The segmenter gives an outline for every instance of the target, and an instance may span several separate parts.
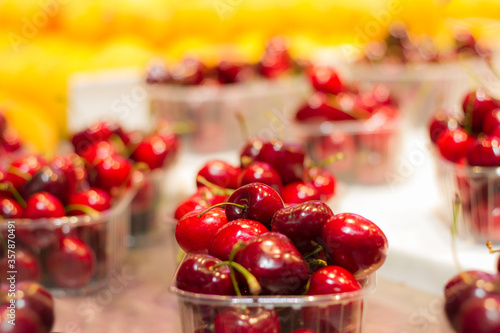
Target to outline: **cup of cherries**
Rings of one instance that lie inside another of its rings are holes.
[[[307,102],[296,111],[294,124],[295,134],[299,141],[304,144],[312,160],[318,162],[340,153],[344,158],[336,163],[329,164],[328,169],[340,179],[345,181],[366,184],[380,184],[388,181],[388,175],[395,165],[401,149],[399,136],[399,110],[391,95],[390,91],[385,85],[377,84],[364,91],[359,90],[356,84],[349,85],[343,82],[334,68],[322,65],[311,66],[308,72],[310,79],[315,91],[309,98]]]
[[[75,152],[82,157],[86,165],[100,167],[108,166],[114,170],[106,181],[113,181],[113,177],[120,177],[120,174],[128,174],[130,170],[139,170],[135,175],[135,181],[137,192],[131,203],[131,213],[129,243],[131,247],[147,244],[151,239],[158,227],[158,217],[159,203],[162,197],[164,181],[168,168],[174,163],[179,147],[178,137],[170,131],[169,125],[165,123],[158,123],[155,130],[149,133],[141,131],[126,131],[119,124],[108,121],[99,121],[72,136],[71,142]],[[115,159],[119,162],[107,163],[109,159]]]
[[[460,207],[457,226],[458,236],[465,239],[483,243],[486,239],[496,243],[500,242],[500,136],[500,101],[493,98],[484,90],[479,88],[471,91],[463,98],[460,111],[455,114],[441,110],[436,113],[429,123],[429,132],[430,138],[435,148],[437,176],[443,196],[447,203],[447,220],[451,222],[454,208],[451,204],[457,194],[459,199]]]
[[[277,191],[270,186],[259,182],[254,182],[239,187],[223,202],[207,208],[195,209],[181,217],[176,226],[175,235],[178,244],[186,253],[173,279],[170,290],[178,297],[183,332],[271,332],[280,333],[361,332],[363,313],[363,298],[375,284],[375,271],[385,262],[388,246],[387,238],[378,226],[364,217],[350,213],[334,214],[328,205],[316,199],[287,205]]]
[[[227,56],[235,52],[227,52],[225,47],[221,46],[222,54],[215,65],[191,56],[172,66],[157,64],[150,67],[146,79],[153,118],[166,119],[178,125],[182,133],[181,138],[187,151],[198,153],[210,153],[236,149],[245,141],[239,132],[238,120],[235,114],[242,114],[247,120],[251,135],[255,135],[263,129],[270,127],[268,112],[281,121],[289,117],[289,110],[293,110],[307,98],[310,87],[303,73],[304,64],[291,56],[286,40],[280,37],[276,37],[269,40],[258,61],[242,60],[242,56]]]

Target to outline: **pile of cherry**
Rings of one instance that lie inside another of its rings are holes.
[[[337,179],[326,169],[318,165],[308,165],[305,151],[301,145],[276,139],[271,140],[251,139],[244,144],[239,156],[240,165],[236,166],[222,160],[211,160],[205,163],[197,174],[197,191],[178,205],[175,212],[174,217],[178,220],[188,212],[194,209],[205,208],[224,201],[236,188],[254,182],[260,182],[268,185],[278,192],[286,204],[298,203],[313,200],[327,201],[335,196]]]
[[[494,213],[495,209],[500,207],[500,193],[497,189],[498,177],[492,177],[491,168],[500,166],[500,101],[494,99],[481,89],[477,89],[468,93],[463,100],[461,112],[458,116],[454,117],[442,111],[437,112],[430,122],[429,127],[429,135],[441,158],[453,163],[456,189],[459,195],[463,213],[470,221],[474,231],[487,237],[491,237],[496,241],[500,240],[498,214]],[[473,173],[466,171],[476,166],[482,167]],[[490,232],[484,234],[484,230],[494,230],[494,235]]]
[[[287,205],[273,188],[263,183],[255,182],[237,188],[225,201],[208,208],[199,208],[187,213],[177,222],[175,236],[179,245],[187,254],[178,270],[175,282],[178,289],[195,293],[218,295],[332,295],[360,291],[368,276],[377,270],[385,261],[388,245],[386,237],[379,227],[364,217],[350,213],[334,214],[327,204],[321,201],[313,200]],[[258,327],[266,328],[265,332],[349,332],[359,326],[362,296],[345,304],[337,302],[332,298],[330,303],[322,308],[305,304],[301,310],[265,308],[261,306],[238,307],[227,305],[204,305],[194,309],[198,332],[229,332]]]
[[[210,66],[193,57],[186,58],[180,63],[168,68],[162,64],[157,64],[150,67],[147,75],[146,82],[150,84],[202,85],[219,85],[250,81],[258,78],[273,79],[301,71],[303,65],[298,61],[292,58],[289,52],[287,42],[278,36],[268,41],[265,51],[262,54],[259,61],[255,63],[223,60],[214,66]]]
[[[320,161],[340,152],[345,156],[343,160],[331,165],[330,170],[343,180],[356,180],[366,183],[379,183],[385,181],[385,177],[393,159],[390,157],[396,154],[397,128],[393,125],[399,114],[398,107],[388,87],[382,84],[377,84],[367,89],[360,90],[356,83],[346,84],[341,79],[334,68],[322,66],[310,66],[307,71],[312,84],[315,90],[306,103],[299,108],[294,117],[302,139],[313,161]],[[324,126],[319,126],[324,122],[329,122],[333,125],[330,133],[324,131]]]
[[[124,228],[129,221],[122,221],[122,227],[115,223],[111,224],[111,211],[131,188],[140,185],[137,179],[142,179],[145,171],[159,167],[173,158],[177,148],[177,140],[174,135],[157,132],[144,136],[139,133],[125,131],[115,123],[100,122],[72,136],[75,153],[57,155],[50,160],[38,155],[29,154],[16,158],[0,169],[0,215],[4,221],[0,225],[2,233],[0,252],[0,278],[5,281],[10,262],[7,253],[7,239],[13,239],[7,222],[15,220],[16,281],[37,281],[50,288],[60,288],[75,290],[105,278],[109,272],[112,257],[117,249],[111,248],[108,239],[117,232],[111,228]],[[63,217],[90,215],[91,221],[74,223]],[[55,221],[63,221],[62,225]],[[119,247],[119,242],[113,242]]]

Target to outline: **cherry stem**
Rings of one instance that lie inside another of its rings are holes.
[[[458,215],[460,211],[461,205],[461,201],[459,195],[455,193],[455,197],[453,201],[453,220],[451,229],[452,247],[452,251],[453,259],[454,263],[458,270],[460,275],[465,282],[469,281],[469,275],[464,272],[459,262],[458,257],[456,246],[457,225],[458,223]]]
[[[253,295],[259,295],[261,291],[261,287],[258,281],[253,274],[252,274],[244,267],[237,262],[227,260],[229,261],[224,261],[212,267],[215,268],[222,265],[228,265],[230,268],[233,285],[238,296],[242,296],[236,278],[234,274],[234,270],[238,271],[239,273],[243,275],[249,287],[250,293]]]
[[[241,111],[234,112],[236,117],[243,137],[243,140],[248,140],[250,136],[250,134],[247,123],[245,117]]]
[[[199,218],[203,216],[206,213],[214,208],[228,205],[237,207],[241,209],[245,209],[247,207],[246,205],[242,205],[230,202],[224,202],[212,206],[208,208],[201,212],[200,213],[198,216]]]
[[[109,140],[113,147],[115,147],[120,154],[120,155],[124,156],[128,158],[133,153],[132,151],[128,151],[127,147],[120,136],[118,134],[114,133],[109,137]]]
[[[317,163],[311,165],[315,167],[321,167],[319,168],[325,167],[330,164],[341,161],[345,159],[345,155],[343,152],[339,152],[335,154],[334,154],[327,158],[323,160]]]
[[[309,267],[310,266],[315,265],[315,264],[321,266],[321,267],[325,267],[328,266],[327,262],[325,260],[319,259],[315,259],[308,262]]]
[[[25,208],[27,204],[26,203],[26,202],[22,197],[14,186],[9,182],[3,182],[5,183],[0,183],[0,190],[6,191],[10,191],[12,194],[15,200],[20,204],[22,208]]]
[[[8,169],[8,172],[13,174],[21,178],[26,181],[28,181],[30,180],[32,176],[29,174],[24,172],[20,169],[17,167],[11,165]]]
[[[475,99],[475,94],[471,95],[468,96],[470,96],[468,102],[466,106],[464,124],[465,122],[465,129],[467,133],[471,133],[472,131],[472,119],[473,107],[476,97]]]
[[[303,256],[304,259],[306,259],[320,252],[325,249],[321,246],[318,247],[314,250],[313,251],[308,253]]]
[[[500,249],[494,250],[493,251],[493,246],[491,241],[487,240],[486,243],[486,245],[488,249],[491,254],[500,252]]]
[[[66,211],[69,212],[75,210],[81,211],[85,213],[87,215],[93,216],[97,216],[100,215],[100,212],[96,210],[89,206],[80,204],[71,204],[66,206]]]
[[[212,192],[213,193],[217,195],[225,195],[230,196],[234,191],[234,190],[221,187],[208,181],[204,176],[198,175],[196,179],[197,181],[203,185],[208,187]]]
[[[369,112],[361,108],[355,106],[350,110],[348,111],[343,109],[336,99],[337,95],[329,95],[328,100],[328,104],[331,106],[347,115],[351,116],[357,120],[361,120],[370,118],[372,114]]]

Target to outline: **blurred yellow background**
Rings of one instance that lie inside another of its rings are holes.
[[[186,1],[160,0],[0,0],[0,107],[25,140],[41,151],[50,153],[56,146],[58,140],[66,134],[66,116],[67,82],[72,73],[122,67],[144,67],[154,57],[177,59],[190,50],[203,54],[210,52],[210,44],[235,43],[251,57],[258,55],[267,39],[276,34],[289,35],[293,54],[308,57],[317,47],[342,44],[365,43],[370,39],[382,38],[392,20],[403,20],[414,34],[433,34],[437,39],[446,37],[453,25],[464,25],[477,34],[487,37],[497,36],[500,16],[500,2],[491,0],[462,0],[458,1],[434,0],[413,1],[409,0],[343,0],[329,1],[311,0],[192,0]]]

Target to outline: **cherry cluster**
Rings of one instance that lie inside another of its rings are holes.
[[[197,209],[186,214],[177,223],[175,233],[177,243],[188,254],[179,267],[176,279],[176,288],[195,293],[222,295],[331,295],[359,291],[368,276],[377,270],[385,261],[388,245],[387,238],[378,226],[364,217],[350,213],[334,214],[325,202],[313,200],[286,206],[278,193],[266,184],[255,182],[237,188],[225,202],[206,209]],[[262,308],[241,308],[230,307],[212,312],[202,325],[205,332],[226,332],[230,328],[244,329],[256,323],[269,328],[268,332],[280,332],[280,325],[290,325],[283,317],[291,314]],[[294,320],[293,329],[305,329],[293,332],[313,332],[321,327],[320,331],[336,331],[348,324],[339,322],[341,315],[330,308],[321,309],[310,307],[299,313]],[[316,323],[318,314],[313,311],[327,311],[330,316],[322,316],[324,322]],[[344,319],[355,315],[347,307]],[[231,278],[232,273],[237,276],[236,280]]]
[[[0,157],[4,158],[8,158],[8,156],[13,154],[18,153],[23,149],[23,145],[17,132],[13,127],[8,124],[7,120],[0,110]]]
[[[15,290],[5,283],[0,288],[0,332],[11,332],[50,333],[54,322],[54,303],[51,293],[39,284],[32,282],[21,282],[16,285]]]
[[[169,158],[173,158],[177,145],[176,136],[156,134],[143,138],[135,144],[136,148],[131,155],[133,160],[119,155],[117,147],[127,147],[124,142],[133,143],[133,135],[122,130],[118,125],[104,122],[100,122],[74,135],[72,141],[76,153],[57,155],[49,160],[41,156],[29,154],[15,159],[4,168],[0,168],[0,216],[5,220],[21,219],[16,225],[15,233],[16,241],[16,260],[17,280],[43,282],[45,286],[67,288],[78,288],[88,285],[94,277],[105,276],[112,253],[108,250],[109,245],[107,240],[112,232],[106,218],[98,219],[99,214],[109,215],[111,209],[134,184],[136,176],[142,170],[136,166],[141,162],[151,169],[160,166]],[[67,216],[82,216],[89,215],[94,218],[91,223],[61,224],[56,222]],[[8,255],[2,245],[0,263],[0,277],[4,280],[8,270]],[[4,246],[9,235],[7,223],[2,223],[2,243]],[[114,136],[119,137],[121,145],[113,144]]]
[[[484,271],[476,270],[462,271],[447,282],[444,288],[445,303],[444,306],[446,315],[449,322],[455,331],[461,333],[466,333],[470,332],[479,333],[491,333],[500,331],[500,261],[497,260],[496,273],[489,273]],[[491,249],[491,242],[486,242],[491,252],[498,252]]]
[[[265,50],[257,63],[251,63],[225,60],[221,61],[215,66],[210,66],[193,57],[186,58],[180,63],[168,69],[165,65],[152,65],[147,74],[146,82],[150,84],[204,85],[221,85],[242,82],[246,82],[258,78],[273,79],[301,71],[303,66],[300,62],[293,59],[289,52],[287,44],[281,37],[275,37],[268,42]]]
[[[255,182],[265,183],[278,192],[286,204],[299,203],[311,200],[329,201],[335,194],[337,181],[333,174],[320,166],[312,165],[307,165],[306,154],[301,145],[276,139],[270,140],[252,139],[246,142],[240,152],[240,165],[236,166],[222,160],[211,160],[205,163],[197,174],[197,192],[187,198],[178,205],[174,214],[177,220],[190,211],[201,208],[207,208],[215,204],[223,202],[238,187]]]
[[[397,64],[403,63],[415,63],[442,62],[456,60],[460,57],[467,56],[477,56],[486,57],[490,55],[491,51],[485,46],[478,42],[470,32],[465,30],[461,31],[457,31],[454,35],[454,44],[452,48],[448,50],[440,50],[435,43],[430,37],[424,38],[420,38],[409,33],[406,26],[400,22],[396,22],[391,25],[387,37],[381,41],[371,41],[365,48],[363,56],[360,60],[362,62]]]

